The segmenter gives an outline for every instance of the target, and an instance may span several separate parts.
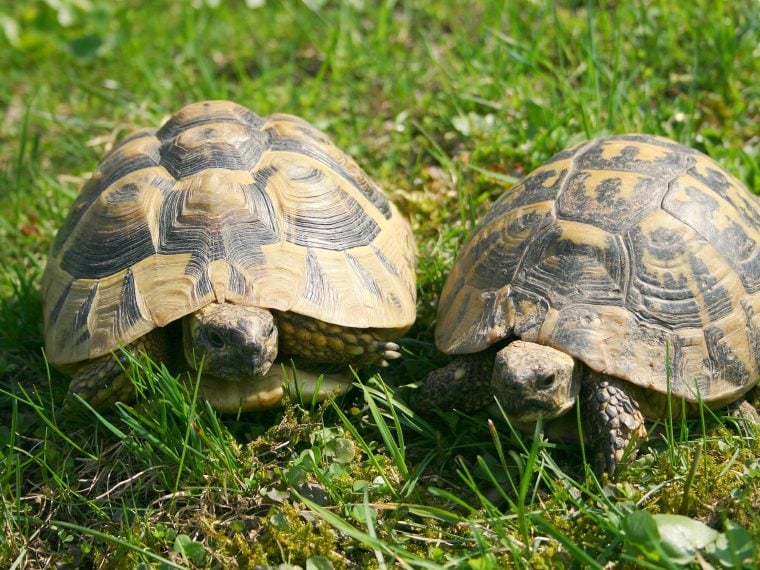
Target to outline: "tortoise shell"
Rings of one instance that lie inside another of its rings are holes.
[[[560,152],[497,200],[462,249],[444,287],[439,304],[436,345],[448,354],[475,353],[503,339],[518,338],[554,347],[582,361],[593,370],[632,382],[646,389],[671,393],[688,401],[728,402],[757,383],[760,354],[760,215],[758,201],[742,184],[707,156],[664,138],[642,135],[624,135],[593,140]]]
[[[230,101],[208,101],[187,106],[171,117],[161,128],[141,130],[123,139],[102,161],[92,178],[86,183],[54,241],[42,281],[47,358],[55,365],[77,362],[103,355],[212,302],[226,302],[294,312],[341,326],[383,328],[407,328],[415,318],[415,250],[410,226],[372,180],[321,132],[298,117],[282,114],[262,117]]]

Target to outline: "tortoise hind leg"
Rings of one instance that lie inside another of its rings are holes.
[[[129,359],[125,351],[137,357],[141,352],[146,353],[151,359],[158,362],[167,360],[169,353],[169,342],[163,329],[156,329],[119,350],[85,362],[73,373],[69,386],[69,391],[64,404],[64,411],[70,411],[76,403],[75,394],[97,409],[105,408],[119,401],[128,402],[134,398],[134,386],[125,373],[129,366]]]
[[[388,360],[400,358],[399,345],[392,341],[402,335],[407,329],[373,329],[355,328],[336,325],[290,312],[276,312],[275,316],[280,337],[279,349],[282,354],[293,356],[314,363],[330,363],[351,365],[360,367],[372,364],[388,365]]]
[[[623,459],[630,445],[635,446],[647,436],[644,418],[635,399],[631,394],[626,383],[591,372],[582,387],[582,416],[588,419],[589,434],[584,434],[591,444],[593,466],[596,473],[607,472],[611,477],[615,473],[617,466]]]

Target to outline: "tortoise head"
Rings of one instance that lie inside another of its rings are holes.
[[[497,353],[491,381],[494,394],[508,415],[515,420],[522,422],[533,422],[540,418],[547,419],[555,418],[565,413],[573,406],[580,391],[581,383],[581,366],[576,366],[572,357],[551,347],[523,341],[514,341]]]
[[[260,377],[267,373],[277,355],[278,335],[272,314],[266,309],[223,303],[219,304],[213,303],[183,318],[183,338],[185,357],[188,364],[194,368],[201,366],[204,373],[229,381],[237,382]]]

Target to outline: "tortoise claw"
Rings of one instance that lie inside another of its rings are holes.
[[[387,366],[387,361],[397,359],[401,357],[400,347],[397,343],[393,342],[378,343],[378,350],[380,353],[382,358],[382,362],[385,362],[385,365],[381,364],[383,366]]]

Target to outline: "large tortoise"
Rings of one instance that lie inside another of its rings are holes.
[[[202,368],[201,394],[221,411],[254,410],[277,405],[292,374],[281,379],[281,366],[270,367],[278,354],[307,366],[317,363],[362,366],[399,357],[397,339],[415,319],[415,248],[410,226],[359,166],[330,142],[324,134],[298,117],[283,114],[261,117],[234,102],[210,101],[189,105],[172,116],[161,128],[140,130],[123,139],[104,159],[79,195],[53,243],[43,279],[46,356],[54,366],[73,375],[69,389],[96,407],[131,398],[133,386],[123,373],[124,351],[144,351],[157,361],[184,360],[185,367]],[[319,396],[336,387],[345,390],[351,383],[350,372],[328,378]],[[299,368],[296,375],[313,381],[305,390],[314,389],[315,378]]]
[[[642,135],[624,135],[597,139],[561,151],[497,200],[464,246],[447,279],[440,298],[435,338],[437,347],[446,354],[467,355],[430,374],[414,397],[419,406],[477,410],[498,400],[509,417],[523,425],[544,417],[550,432],[565,433],[575,425],[575,414],[564,415],[579,400],[585,435],[590,442],[596,470],[613,473],[631,441],[646,436],[644,416],[655,419],[667,416],[669,393],[674,414],[696,410],[696,401],[716,408],[735,401],[758,382],[760,347],[760,214],[757,198],[709,157],[664,138]]]

